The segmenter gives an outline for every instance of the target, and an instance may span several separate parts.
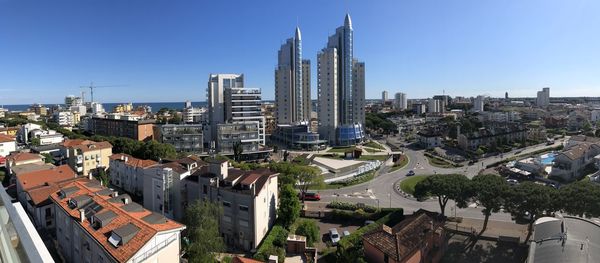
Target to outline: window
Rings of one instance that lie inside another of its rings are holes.
[[[203,193],[206,194],[207,194],[208,190],[207,192],[207,186],[205,185],[203,185]]]
[[[231,207],[231,203],[227,201],[223,201],[223,206],[226,207]]]
[[[230,216],[223,216],[223,221],[225,222],[229,222],[229,224],[232,220]]]
[[[241,211],[248,211],[249,210],[248,206],[242,205],[240,205],[239,208]]]
[[[244,227],[248,227],[249,226],[249,222],[246,220],[240,219],[239,221],[239,225]]]

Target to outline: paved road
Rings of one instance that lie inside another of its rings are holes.
[[[446,174],[447,173],[461,173],[465,174],[470,178],[476,175],[486,165],[502,160],[500,157],[491,157],[482,159],[475,165],[457,168],[451,168],[447,169],[434,167],[429,164],[422,150],[414,150],[406,149],[405,153],[409,158],[409,163],[403,168],[387,174],[382,174],[370,181],[365,183],[340,189],[320,191],[322,202],[328,202],[336,200],[340,201],[356,203],[363,203],[375,206],[386,207],[403,207],[408,214],[421,208],[433,211],[439,211],[439,205],[436,199],[420,202],[403,196],[397,193],[393,188],[395,183],[405,178],[409,170],[413,170],[418,175],[428,175],[436,173]],[[454,203],[449,200],[446,210],[446,215],[451,216],[455,215],[467,218],[484,218],[480,208],[477,208],[474,203],[471,207],[454,211]],[[503,155],[503,158],[509,158],[515,155],[524,154],[540,150],[549,147],[557,146],[564,141],[561,140],[550,146],[543,144],[530,147],[523,149],[517,154],[513,151]],[[511,221],[509,213],[498,213],[492,215],[490,219],[498,221]]]

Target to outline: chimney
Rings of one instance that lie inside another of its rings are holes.
[[[209,172],[216,175],[220,180],[226,179],[228,176],[228,163],[227,161],[223,162],[215,160],[212,160],[209,165]]]
[[[125,160],[125,156],[123,155],[121,155],[120,159],[123,160]]]
[[[91,171],[88,171],[88,178],[89,180],[93,180],[93,177]]]
[[[117,197],[119,195],[118,192],[119,191],[115,191],[112,193],[112,197]]]
[[[79,209],[80,218],[80,222],[83,223],[85,219],[85,209]]]
[[[124,158],[125,163],[126,162],[128,162],[128,157],[126,155]]]
[[[103,184],[102,180],[99,180],[100,184],[100,186],[103,186]]]
[[[124,203],[125,204],[129,204],[129,198],[127,197],[123,199]]]

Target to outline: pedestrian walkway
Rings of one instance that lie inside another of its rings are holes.
[[[489,220],[488,224],[483,236],[491,238],[497,238],[501,236],[506,237],[518,237],[522,241],[526,238],[527,234],[527,224],[518,224],[513,222],[495,221]],[[445,225],[450,229],[457,229],[463,231],[466,229],[473,229],[475,233],[479,233],[483,226],[484,220],[482,219],[463,218],[462,223],[449,222]]]

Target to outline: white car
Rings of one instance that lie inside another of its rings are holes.
[[[333,245],[337,245],[340,240],[340,236],[336,228],[333,228],[329,229],[329,236]]]

